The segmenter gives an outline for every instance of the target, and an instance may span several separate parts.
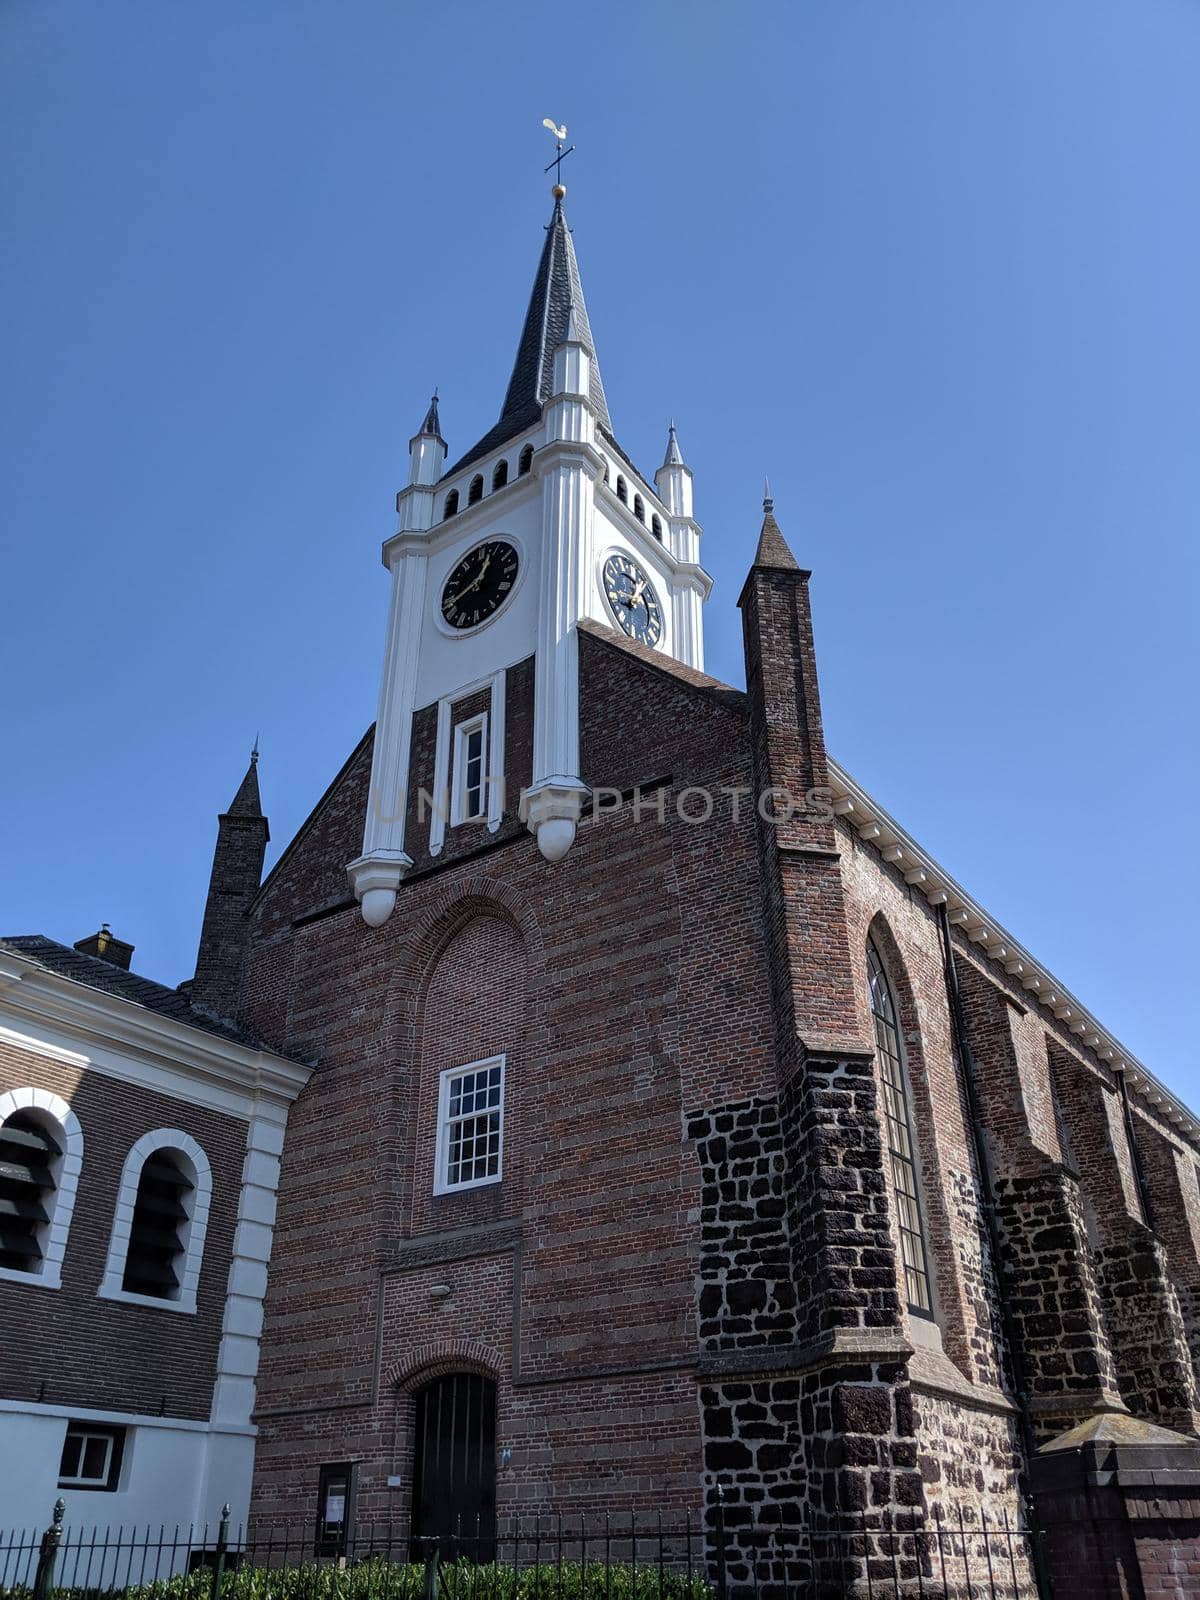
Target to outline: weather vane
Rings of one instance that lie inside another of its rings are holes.
[[[575,148],[574,144],[564,150],[564,143],[567,137],[567,128],[565,124],[558,125],[549,117],[543,119],[543,126],[554,136],[556,143],[556,156],[543,170],[547,173],[553,168],[556,174],[556,180],[553,192],[557,200],[565,196],[565,187],[561,181],[561,163]]]

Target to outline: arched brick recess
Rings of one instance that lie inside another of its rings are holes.
[[[399,1125],[410,1130],[404,1169],[408,1177],[407,1212],[411,1232],[458,1226],[520,1213],[527,1118],[532,1107],[531,1085],[526,1081],[528,960],[522,929],[507,906],[493,897],[469,893],[452,898],[421,930],[418,943],[425,960],[409,1002],[413,1016],[410,1051],[412,1070],[407,1076]],[[505,1058],[503,1182],[442,1196],[434,1196],[434,1164],[439,1076],[444,1069],[503,1053]]]
[[[405,939],[388,988],[387,1005],[390,1012],[414,1010],[440,955],[463,923],[480,914],[507,917],[521,935],[531,974],[539,974],[544,964],[544,947],[540,927],[528,902],[507,884],[481,875],[463,878],[448,888],[405,932]]]
[[[962,1273],[956,1253],[950,1207],[946,1193],[946,1164],[942,1157],[928,1069],[924,1051],[924,1031],[906,963],[886,917],[881,911],[872,918],[866,933],[882,959],[895,998],[902,1036],[915,1132],[930,1267],[935,1286],[937,1318],[945,1352],[968,1377],[974,1377]],[[967,1218],[978,1216],[976,1196],[955,1195],[955,1207]],[[953,1069],[958,1115],[965,1116],[956,1065]],[[859,957],[863,964],[863,983],[866,987],[865,946]],[[980,1252],[987,1250],[980,1233]]]

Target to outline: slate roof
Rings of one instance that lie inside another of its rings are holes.
[[[262,818],[264,822],[257,772],[257,748],[252,755],[248,769],[228,810],[226,816]]]
[[[611,424],[588,317],[573,242],[561,203],[558,199],[546,236],[499,421],[444,474],[452,475],[540,420],[542,409],[553,389],[553,353],[565,339],[573,320],[572,335],[591,350],[590,396],[600,427],[610,433]]]
[[[191,1004],[183,993],[119,967],[101,958],[85,954],[41,935],[0,936],[0,950],[10,950],[34,961],[46,970],[58,976],[107,993],[155,1012],[172,1020],[247,1046],[274,1050],[237,1024]]]
[[[768,500],[764,506],[764,516],[753,567],[792,571],[801,570],[784,537]]]

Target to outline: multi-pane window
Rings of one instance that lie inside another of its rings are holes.
[[[436,1193],[499,1181],[501,1177],[504,1056],[498,1056],[459,1068],[446,1069],[440,1076]]]
[[[455,728],[452,815],[454,825],[480,819],[487,814],[487,779],[486,768],[487,714],[483,713]]]
[[[118,1487],[125,1436],[125,1429],[78,1422],[69,1422],[60,1462],[58,1486],[85,1489],[112,1491]]]
[[[904,1059],[894,997],[883,963],[873,942],[868,942],[867,950],[870,997],[882,1089],[883,1130],[897,1220],[908,1307],[910,1311],[932,1318],[933,1308]]]

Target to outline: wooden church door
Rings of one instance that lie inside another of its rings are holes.
[[[454,1373],[434,1380],[417,1392],[412,1528],[412,1555],[415,1560],[425,1561],[437,1550],[443,1560],[460,1556],[487,1562],[495,1558],[496,1448],[495,1384],[488,1378],[472,1373]]]

